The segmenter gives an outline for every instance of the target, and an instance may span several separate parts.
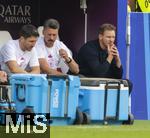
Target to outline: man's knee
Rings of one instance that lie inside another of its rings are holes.
[[[128,83],[129,89],[129,95],[130,95],[133,88],[133,84],[130,80],[126,79]]]

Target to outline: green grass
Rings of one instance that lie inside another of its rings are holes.
[[[92,125],[68,126],[51,126],[50,131],[50,138],[149,138],[150,136],[150,121],[143,121],[136,120],[134,123],[134,125]]]

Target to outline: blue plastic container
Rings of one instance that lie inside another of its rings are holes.
[[[15,74],[10,77],[10,81],[12,88],[12,99],[16,104],[16,112],[18,113],[22,113],[25,108],[28,107],[32,107],[34,113],[49,113],[48,104],[48,82],[46,78],[46,75],[42,75],[34,74],[36,75],[26,74]]]
[[[5,101],[0,101],[0,125],[4,125],[5,123],[5,113],[8,113],[9,109],[9,104]]]
[[[80,81],[79,77],[75,76],[67,75],[69,76],[49,76],[48,78],[50,89],[50,111],[51,125],[62,125],[73,124],[74,121],[76,117],[76,109],[78,105],[79,89],[80,85]]]
[[[106,85],[107,81],[105,80],[101,82],[100,80],[98,84],[90,85],[90,83],[88,81],[87,86],[82,85],[82,79],[81,81],[81,85],[79,95],[79,107],[81,110],[81,111],[86,113],[89,115],[92,122],[97,122],[113,120],[118,121],[128,120],[128,98],[129,94],[128,90],[128,86],[124,86],[124,84],[120,83],[119,83],[119,87],[118,84],[118,83],[114,83],[112,80],[107,86],[107,91],[106,89]],[[118,92],[118,87],[121,89]]]

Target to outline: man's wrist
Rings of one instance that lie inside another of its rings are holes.
[[[72,60],[69,56],[67,60],[64,61],[68,64],[72,62]]]
[[[112,59],[113,61],[113,56],[111,55],[110,54],[107,58],[107,60],[111,65]]]

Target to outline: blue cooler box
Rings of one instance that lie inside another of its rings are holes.
[[[65,76],[49,76],[48,79],[49,84],[50,88],[50,114],[51,124],[49,125],[62,125],[73,124],[74,121],[76,117],[76,111],[78,104],[79,90],[80,84],[80,80],[78,76],[67,75]]]
[[[126,81],[109,79],[94,79],[81,78],[81,85],[79,95],[79,107],[82,112],[84,112],[89,115],[92,122],[115,121],[119,121],[128,120],[128,107],[129,89]]]
[[[25,109],[30,109],[32,110],[31,113],[49,113],[48,104],[48,82],[46,78],[46,75],[30,74],[15,74],[10,77],[10,81],[12,88],[12,99],[16,104],[16,111],[17,113],[21,113],[25,111]],[[30,110],[29,111],[30,113]]]
[[[9,84],[5,84],[1,83],[0,86],[0,125],[6,125],[6,114],[13,113],[15,112],[15,104],[12,100],[11,102],[11,86]]]

